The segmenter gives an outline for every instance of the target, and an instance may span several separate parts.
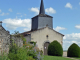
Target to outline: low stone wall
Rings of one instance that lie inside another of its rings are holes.
[[[67,57],[67,51],[63,51],[63,56],[66,57]]]

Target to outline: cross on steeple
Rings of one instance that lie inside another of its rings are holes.
[[[40,10],[39,14],[45,14],[45,12],[43,0],[41,0]]]

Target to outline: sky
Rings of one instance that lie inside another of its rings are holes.
[[[53,17],[53,29],[65,35],[63,38],[63,50],[67,50],[72,43],[76,43],[80,48],[80,0],[42,0],[44,1],[45,13]],[[2,25],[6,30],[10,31],[10,34],[14,33],[15,30],[20,32],[21,33],[27,31],[29,31],[31,28],[31,18],[39,14],[39,12],[41,0],[0,0],[0,21],[4,22],[2,24]]]

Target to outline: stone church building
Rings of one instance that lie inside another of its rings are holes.
[[[47,55],[47,52],[48,46],[52,41],[57,40],[62,46],[63,42],[63,37],[64,35],[58,32],[53,29],[53,17],[46,14],[45,15],[44,3],[43,5],[43,0],[41,0],[40,10],[38,15],[32,18],[32,25],[31,30],[26,32],[20,33],[20,34],[24,35],[25,39],[26,37],[27,42],[33,41],[38,43],[37,44],[37,45],[40,50],[42,50],[44,55]],[[3,45],[0,45],[0,46],[1,50],[2,48],[3,50],[5,45],[7,47],[5,48],[6,50],[8,46],[6,45],[10,44],[10,40],[11,38],[14,39],[15,43],[19,45],[17,46],[22,46],[23,45],[23,41],[19,38],[17,38],[17,41],[15,37],[11,37],[10,33],[8,32],[10,31],[6,31],[2,26],[2,22],[0,22],[0,44],[1,44],[2,41]]]

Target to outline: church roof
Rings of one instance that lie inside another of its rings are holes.
[[[43,0],[41,0],[40,10],[38,15],[36,16],[35,17],[49,17],[53,18],[53,17],[46,14],[45,13],[44,5]],[[33,18],[34,18],[34,17],[33,17]]]
[[[45,14],[44,3],[43,5],[43,0],[41,0],[40,10],[39,14]]]
[[[27,36],[25,35],[30,35],[31,33],[32,32],[34,32],[38,30],[42,30],[43,29],[47,27],[45,27],[40,29],[39,29],[32,31],[31,31],[31,30],[26,32],[20,33],[22,35]],[[57,33],[62,35],[63,37],[64,35],[56,31],[55,30],[48,27],[50,29],[56,32]]]
[[[40,14],[35,16],[36,17],[49,17],[53,18],[53,17],[46,14]],[[33,16],[33,18],[34,18],[34,17]]]

